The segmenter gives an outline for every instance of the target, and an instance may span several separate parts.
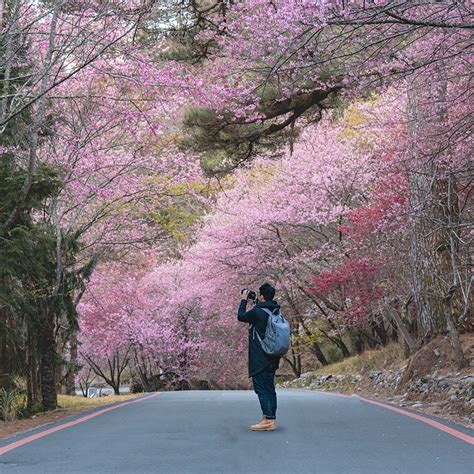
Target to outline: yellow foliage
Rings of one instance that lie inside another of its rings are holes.
[[[73,410],[85,408],[91,408],[125,401],[136,398],[143,395],[142,393],[138,393],[134,394],[113,395],[97,398],[86,398],[82,396],[58,395],[58,404],[61,408],[69,410]]]
[[[250,190],[261,190],[267,186],[270,186],[274,177],[275,177],[277,171],[276,164],[265,162],[267,163],[255,163],[248,171],[246,175],[247,182],[249,186]]]
[[[351,141],[352,145],[357,148],[364,149],[369,145],[366,132],[364,127],[367,123],[367,112],[360,107],[363,103],[366,110],[375,107],[378,101],[378,96],[367,100],[355,102],[348,107],[344,114],[342,122],[346,125],[340,135],[340,138]]]
[[[186,230],[197,221],[200,215],[187,209],[178,203],[174,205],[162,206],[153,211],[147,212],[146,216],[154,221],[163,231],[176,240],[186,240],[187,238]]]

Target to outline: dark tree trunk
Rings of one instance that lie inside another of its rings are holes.
[[[329,334],[323,331],[322,331],[324,335],[336,345],[341,351],[344,358],[349,357],[351,355],[349,350],[346,345],[342,339],[341,335],[337,333],[332,336],[329,336]],[[331,328],[332,329],[336,331],[337,329],[334,323],[329,319],[328,318],[328,323]]]
[[[463,353],[459,339],[459,335],[454,322],[452,312],[451,306],[450,302],[455,292],[456,288],[454,285],[448,292],[446,296],[443,299],[443,303],[445,311],[445,315],[449,337],[453,351],[454,358],[459,369],[462,369],[469,366],[469,362],[465,357]]]
[[[282,357],[290,366],[296,378],[300,378],[302,369],[301,362],[301,355],[299,346],[292,342],[289,353]],[[305,327],[298,320],[294,320],[290,322],[292,329],[292,334],[298,338],[300,329],[300,327]]]
[[[120,356],[117,352],[113,358],[113,364],[111,365],[109,360],[110,378],[112,382],[111,385],[114,391],[114,395],[120,395],[120,382],[122,371],[120,361]]]
[[[0,388],[4,388],[8,389],[11,388],[11,378],[12,366],[11,355],[12,351],[8,343],[8,337],[7,333],[8,327],[8,318],[5,312],[0,311]]]
[[[339,335],[335,337],[334,338],[334,342],[341,351],[343,355],[344,358],[349,357],[350,357],[351,354],[346,345],[340,336]]]
[[[146,357],[145,357],[134,348],[132,353],[133,359],[133,364],[134,372],[139,376],[140,382],[144,392],[149,392],[157,390],[156,381],[152,371],[151,365]]]
[[[75,386],[75,378],[77,371],[77,335],[75,331],[72,331],[70,338],[70,357],[68,365],[68,370],[66,378],[65,387],[65,391],[67,395],[76,395]]]
[[[379,339],[381,345],[384,346],[388,343],[388,337],[386,329],[384,323],[383,319],[378,317],[374,317],[376,318],[371,318],[369,323],[373,334],[374,336],[375,337]]]
[[[298,316],[297,320],[306,335],[310,340],[309,350],[316,356],[318,360],[323,366],[328,365],[328,362],[323,353],[318,342],[314,339],[314,335],[305,322],[303,318],[299,317]]]
[[[324,366],[328,365],[328,362],[323,353],[318,343],[316,342],[312,342],[310,347],[310,351],[315,355],[320,363]]]
[[[54,318],[47,309],[48,308],[39,308],[39,315],[40,319],[38,343],[40,355],[40,377],[42,401],[42,407],[44,411],[49,411],[57,408],[56,366],[56,352],[54,332]]]
[[[389,309],[390,316],[394,322],[397,326],[402,336],[408,352],[408,354],[413,354],[417,348],[416,344],[414,340],[410,334],[406,326],[396,310],[392,308]]]
[[[119,390],[121,377],[122,374],[129,362],[129,355],[131,348],[129,346],[122,357],[119,352],[115,352],[111,359],[106,360],[109,370],[109,375],[107,375],[106,371],[97,364],[89,355],[82,353],[82,355],[96,375],[102,378],[108,385],[112,387],[116,395],[120,394]]]
[[[362,334],[361,333],[359,330],[357,330],[354,343],[354,348],[357,354],[360,354],[364,352],[365,346]]]
[[[364,342],[364,349],[368,348],[369,349],[375,349],[380,346],[380,341],[379,339],[374,337],[371,331],[369,331],[361,327],[360,331],[360,335],[362,339]]]
[[[37,353],[37,340],[36,335],[37,331],[32,327],[28,327],[27,332],[27,356],[26,365],[27,387],[27,410],[32,413],[37,407],[41,399],[39,376],[39,367]]]
[[[287,355],[283,356],[283,358],[290,366],[296,378],[299,378],[301,375],[301,356],[298,351],[295,351],[292,347],[291,350],[291,357]]]

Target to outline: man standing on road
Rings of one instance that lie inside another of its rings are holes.
[[[263,350],[258,338],[253,332],[254,328],[258,333],[261,339],[264,339],[269,314],[265,309],[271,312],[280,308],[279,304],[273,300],[275,293],[275,289],[269,283],[264,283],[259,289],[258,301],[251,310],[246,311],[247,304],[249,299],[249,291],[245,289],[242,293],[242,298],[238,312],[238,321],[249,323],[248,373],[253,382],[253,387],[259,399],[263,417],[259,423],[251,426],[250,429],[256,431],[271,431],[276,429],[276,415],[277,401],[274,382],[275,377],[275,373],[279,366],[280,356],[268,356]]]

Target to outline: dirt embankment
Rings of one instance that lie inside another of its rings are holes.
[[[469,367],[457,371],[449,341],[441,337],[435,339],[421,349],[409,359],[404,359],[402,349],[397,345],[392,345],[377,351],[371,351],[321,369],[303,374],[299,379],[282,383],[281,386],[336,391],[344,393],[357,393],[437,416],[474,428],[474,334],[461,335],[461,342],[464,353],[469,362]]]

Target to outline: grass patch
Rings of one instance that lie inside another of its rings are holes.
[[[23,418],[18,418],[9,422],[0,421],[0,440],[17,433],[23,432],[45,424],[57,422],[71,415],[75,415],[91,408],[115,404],[139,397],[144,394],[136,393],[138,394],[129,394],[117,396],[113,395],[99,398],[85,398],[81,396],[71,396],[58,394],[58,402],[59,408],[55,410],[46,412],[37,412],[34,416]]]
[[[125,401],[139,397],[143,395],[142,393],[133,394],[113,395],[97,398],[86,398],[82,396],[58,395],[58,404],[60,408],[68,410],[72,410],[102,406]]]
[[[380,370],[390,368],[399,368],[405,361],[403,346],[393,343],[379,350],[367,351],[359,355],[350,357],[343,360],[318,369],[314,373],[318,375],[326,375],[331,374],[335,375],[350,374],[364,374],[374,370]]]

